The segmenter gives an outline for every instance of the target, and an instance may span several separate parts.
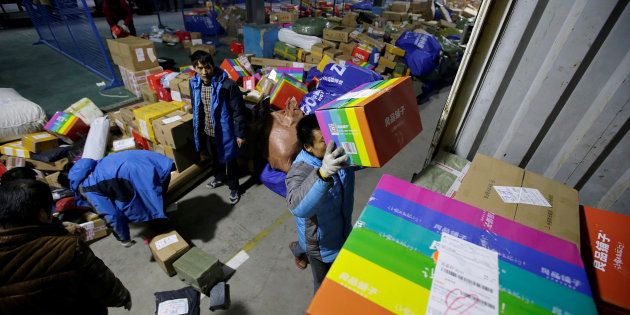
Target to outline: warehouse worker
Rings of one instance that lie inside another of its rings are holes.
[[[311,114],[301,119],[297,126],[297,138],[302,146],[302,150],[295,159],[286,177],[288,207],[295,217],[299,245],[306,250],[313,276],[314,290],[318,289],[351,230],[351,218],[353,207],[355,178],[354,169],[346,167],[347,156],[341,147],[334,150],[334,142],[325,143],[315,115]]]
[[[52,219],[50,212],[53,203],[53,199],[48,185],[40,181],[19,179],[0,185],[0,268],[0,314],[107,314],[107,307],[120,307],[131,308],[131,297],[129,292],[110,270],[78,236],[70,235],[60,225],[51,223]]]
[[[129,4],[128,4],[126,0],[104,0],[102,6],[102,10],[107,22],[110,26],[110,30],[115,26],[122,20],[124,24],[128,29],[128,31],[132,36],[136,36],[136,30],[133,21],[133,11]]]
[[[78,161],[67,171],[63,172],[59,175],[58,182],[63,186],[68,187],[74,191],[78,206],[90,206],[99,214],[104,216],[107,221],[112,227],[116,237],[120,240],[125,247],[129,247],[135,243],[130,236],[128,222],[145,222],[152,221],[154,226],[165,226],[166,217],[164,212],[163,197],[167,190],[170,181],[171,173],[175,168],[173,161],[165,156],[151,151],[141,150],[130,150],[111,154],[97,161],[89,158],[83,158]]]
[[[230,79],[224,71],[215,67],[211,54],[201,51],[196,51],[190,58],[196,74],[190,81],[191,97],[193,109],[193,127],[195,146],[198,152],[205,148],[212,154],[215,172],[214,177],[206,186],[214,188],[227,184],[230,190],[229,201],[235,205],[240,199],[239,171],[237,160],[240,148],[245,144],[246,123],[243,97],[236,83]]]

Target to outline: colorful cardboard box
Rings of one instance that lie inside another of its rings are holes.
[[[312,63],[292,62],[292,61],[273,59],[267,58],[251,57],[249,62],[253,65],[267,67],[287,67],[302,68],[306,71],[310,70],[313,67],[317,66],[316,64]]]
[[[422,131],[422,127],[416,99],[410,77],[365,83],[335,100],[321,107],[315,112],[324,138],[326,142],[333,141],[339,146],[343,147],[349,158],[348,162],[352,165],[371,167],[381,167]]]
[[[251,75],[240,63],[237,59],[229,59],[227,58],[221,63],[220,68],[226,72],[231,80],[238,81],[242,77],[246,77]]]
[[[296,106],[300,104],[303,98],[308,92],[307,88],[303,83],[288,75],[281,74],[277,83],[270,93],[270,104],[273,108],[278,110],[285,109],[290,103],[295,102]]]
[[[22,138],[22,142],[24,147],[31,152],[35,153],[39,153],[45,151],[56,148],[59,145],[57,137],[47,132],[40,132],[27,135]]]
[[[158,87],[162,86],[161,82],[161,78],[173,72],[174,71],[168,70],[163,70],[162,72],[151,74],[147,76],[147,82],[150,89],[155,91],[158,92]]]
[[[0,147],[0,153],[10,156],[24,158],[30,158],[30,151],[23,146],[23,142],[21,141],[17,141],[13,142],[7,143],[1,146]]]
[[[456,199],[501,216],[574,243],[579,247],[580,241],[578,191],[559,182],[499,160],[477,153],[454,198]],[[502,186],[521,188],[537,189],[552,207],[522,203],[505,203],[495,188]]]
[[[627,230],[630,226],[630,216],[586,206],[581,206],[582,256],[591,281],[594,295],[598,301],[605,302],[601,305],[600,313],[605,314],[609,307],[606,303],[621,308],[626,312],[630,312],[630,268],[625,261],[627,256],[625,246],[630,243],[630,234]]]
[[[145,138],[154,142],[156,142],[152,121],[177,110],[183,110],[187,105],[183,102],[159,102],[134,109],[133,112],[140,134]]]
[[[155,260],[165,272],[167,275],[172,276],[176,274],[173,264],[176,260],[187,252],[190,248],[189,244],[175,231],[172,231],[167,233],[156,236],[150,241],[149,246]]]
[[[89,126],[86,124],[78,117],[68,113],[57,111],[52,117],[46,124],[44,127],[44,129],[61,137],[65,141],[71,143],[78,141],[81,137],[86,136],[89,130]]]
[[[497,312],[504,314],[597,314],[578,249],[574,244],[419,187],[388,175],[383,175],[368,203],[307,310],[307,314],[425,314],[434,278],[436,263],[439,259],[439,243],[444,233],[496,252],[498,256],[498,291]],[[458,275],[465,280],[467,275]]]
[[[284,59],[292,61],[297,61],[297,47],[294,46],[283,42],[281,41],[277,41],[274,47],[274,55],[281,57]]]
[[[277,73],[286,74],[284,75],[289,75],[294,78],[301,82],[303,82],[304,76],[304,72],[303,68],[287,67],[277,67],[275,69]]]
[[[246,90],[255,90],[256,88],[256,77],[254,76],[248,76],[243,79],[243,88]]]

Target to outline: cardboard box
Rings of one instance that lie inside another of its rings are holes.
[[[119,65],[119,69],[123,80],[124,85],[127,90],[131,92],[138,97],[142,96],[142,89],[148,87],[148,83],[147,78],[149,75],[159,73],[163,71],[163,67],[157,67],[146,70],[136,71],[132,71],[125,68]]]
[[[194,52],[199,51],[204,51],[210,54],[211,55],[215,55],[216,53],[216,48],[214,45],[206,44],[202,44],[196,45],[192,44],[194,45],[190,48],[190,54],[192,55]]]
[[[193,142],[192,114],[178,110],[170,113],[160,118],[153,120],[153,129],[157,142],[175,149],[183,148],[187,144]]]
[[[290,61],[297,61],[297,47],[291,45],[283,42],[281,41],[277,41],[274,47],[274,55]]]
[[[325,50],[330,49],[333,47],[329,45],[324,43],[316,43],[318,44],[314,44],[311,48],[311,54],[322,56]]]
[[[86,232],[86,241],[90,241],[97,240],[101,238],[106,237],[108,234],[106,223],[104,220],[99,218],[93,221],[88,221],[79,225],[84,228]]]
[[[30,153],[28,149],[24,147],[23,142],[21,141],[17,141],[8,143],[5,144],[0,146],[0,153],[4,154],[5,155],[23,158],[30,158]]]
[[[269,16],[269,21],[272,23],[290,23],[296,21],[298,18],[298,12],[271,12]]]
[[[410,12],[418,14],[421,14],[424,19],[430,21],[434,20],[435,16],[435,7],[434,0],[425,0],[427,1],[418,2],[414,2],[410,4]]]
[[[243,88],[247,90],[255,90],[256,88],[256,77],[254,76],[248,76],[243,79]]]
[[[397,23],[401,22],[407,19],[408,15],[405,13],[396,12],[390,11],[384,11],[383,13],[383,17],[385,20]]]
[[[187,73],[182,73],[177,76],[169,81],[169,86],[172,99],[172,100],[177,101],[182,101],[183,97],[182,92],[180,86],[184,86],[184,87],[188,86],[189,81],[193,76],[194,75],[189,72],[185,72]],[[185,81],[185,84],[180,84]]]
[[[136,145],[135,140],[133,137],[128,137],[126,138],[125,138],[113,141],[112,146],[112,150],[115,152],[119,152],[129,150],[134,150],[136,149]]]
[[[278,110],[285,109],[290,103],[295,102],[296,106],[300,104],[303,98],[308,92],[307,88],[303,83],[288,75],[282,74],[277,83],[270,93],[270,106],[273,108]]]
[[[342,20],[341,25],[344,26],[354,28],[359,24],[356,21],[357,17],[358,19],[359,14],[355,12],[346,12]]]
[[[384,67],[384,68],[395,69],[396,65],[396,62],[392,61],[391,62],[391,58],[379,58],[379,60],[378,65]]]
[[[54,189],[59,189],[64,187],[58,182],[58,178],[60,174],[60,172],[55,172],[45,177],[45,179],[49,186]]]
[[[226,59],[221,63],[220,68],[226,72],[231,80],[237,82],[240,78],[249,76],[250,74],[240,63],[237,59]]]
[[[204,252],[197,247],[193,247],[173,263],[173,266],[181,280],[203,293],[209,296],[209,292],[212,287],[223,278],[223,271],[220,262],[216,257]]]
[[[57,111],[53,116],[45,125],[44,129],[59,136],[63,140],[69,143],[76,141],[87,135],[89,128],[81,119],[71,114]]]
[[[324,52],[324,55],[330,57],[328,58],[334,59],[343,54],[343,52],[337,49],[329,49]]]
[[[591,281],[594,296],[605,303],[630,311],[630,267],[624,263],[627,257],[624,253],[624,246],[630,243],[630,234],[627,230],[630,226],[630,216],[586,206],[582,206],[580,211],[581,219],[581,234],[582,256]],[[600,313],[605,314],[604,310],[600,309]]]
[[[149,69],[159,66],[154,45],[154,43],[148,40],[132,36],[116,39],[107,39],[108,47],[114,63],[125,68],[133,71],[137,71]]]
[[[578,245],[580,244],[579,233],[579,219],[578,192],[574,189],[552,180],[510,164],[481,154],[477,154],[459,189],[455,195],[455,199],[462,201],[482,209],[550,234]],[[538,190],[552,207],[540,206],[522,203],[505,203],[495,189],[496,186],[503,186],[532,188]]]
[[[339,49],[345,55],[350,55],[351,57],[353,49],[358,45],[354,42],[349,42],[351,43],[340,43],[338,50]]]
[[[494,302],[496,314],[540,314],[553,312],[567,314],[596,314],[587,277],[577,247],[571,243],[419,187],[409,182],[384,174],[373,193],[307,310],[306,314],[425,314],[438,273],[437,266],[442,258],[437,247],[446,234],[458,238],[463,243],[462,252],[481,246],[497,253],[499,280],[491,285],[499,291],[486,288],[499,297]],[[445,281],[464,281],[471,285],[483,285],[461,271],[455,271],[450,274],[454,278],[441,278]],[[477,302],[468,313],[486,313]]]
[[[64,110],[64,112],[72,114],[78,117],[85,123],[89,126],[93,120],[100,117],[104,117],[104,113],[88,98],[83,98],[78,101],[74,103]]]
[[[150,242],[149,245],[151,252],[156,261],[165,272],[167,275],[172,276],[176,274],[176,270],[174,269],[173,264],[176,260],[186,253],[190,248],[189,244],[175,231],[172,231],[167,233],[155,236]]]
[[[68,162],[68,158],[63,158],[57,161],[53,162],[43,162],[35,160],[29,159],[27,157],[26,161],[26,165],[41,171],[61,171]]]
[[[385,44],[383,41],[377,40],[372,38],[368,35],[364,33],[357,33],[353,32],[350,36],[357,41],[364,44],[368,46],[375,47],[379,52],[383,50],[385,48]]]
[[[348,163],[352,165],[371,167],[381,167],[421,132],[422,127],[416,99],[410,76],[384,81],[371,82],[360,86],[316,110],[316,114],[325,142],[335,141],[338,147],[343,147],[349,157]]]
[[[385,51],[393,55],[397,56],[404,57],[405,53],[405,50],[392,44],[386,43],[385,46]]]
[[[29,151],[34,153],[38,153],[52,149],[56,148],[59,145],[57,137],[47,132],[40,132],[27,135],[22,138],[22,143],[24,147]]]
[[[295,62],[283,60],[263,58],[253,57],[250,60],[250,64],[254,65],[266,67],[285,67],[302,68],[306,71],[310,70],[311,68],[316,66],[316,64],[310,63]]]
[[[365,62],[369,62],[372,51],[371,47],[363,45],[357,45],[353,50],[351,56],[356,59],[354,62],[356,63]]]
[[[187,105],[182,102],[160,102],[148,105],[132,110],[137,123],[140,134],[145,138],[154,142],[156,141],[152,123],[154,119],[157,119],[176,110],[181,110]]]
[[[337,42],[347,43],[351,41],[350,34],[354,29],[349,27],[339,26],[329,28],[324,28],[323,34],[323,38],[326,40]]]
[[[395,12],[405,13],[408,12],[410,5],[410,3],[408,2],[400,1],[396,1],[391,4],[390,5],[389,10]]]
[[[322,60],[322,57],[320,56],[316,56],[312,54],[305,58],[305,63],[316,65]]]
[[[174,149],[166,145],[154,145],[153,150],[154,151],[161,154],[166,156],[173,160],[174,163],[178,172],[182,172],[187,169],[194,164],[200,161],[200,157],[199,153],[195,149],[194,143],[190,142],[187,144],[182,146],[178,149]]]
[[[153,90],[150,89],[147,84],[147,86],[143,87],[141,91],[143,100],[144,101],[148,103],[154,103],[158,102],[158,97],[157,93]]]

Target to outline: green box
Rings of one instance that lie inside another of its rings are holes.
[[[192,286],[201,292],[207,295],[214,284],[220,281],[223,277],[223,271],[218,259],[196,247],[193,247],[173,263],[173,266],[181,280]]]

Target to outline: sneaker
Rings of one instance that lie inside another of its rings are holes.
[[[122,245],[126,248],[128,248],[132,246],[136,243],[134,240],[129,240],[131,241],[121,241],[121,245]]]
[[[213,179],[206,184],[207,187],[213,189],[222,186],[224,183],[220,180]]]
[[[236,204],[240,200],[240,196],[238,191],[236,190],[232,190],[230,194],[229,199],[232,205]]]

